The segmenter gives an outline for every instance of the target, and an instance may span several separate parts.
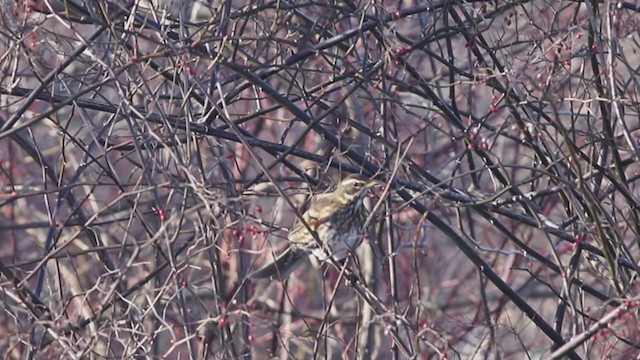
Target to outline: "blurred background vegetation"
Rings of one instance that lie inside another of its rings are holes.
[[[6,359],[200,358],[290,358],[555,359],[636,358],[640,352],[638,331],[640,214],[637,185],[639,148],[638,49],[639,7],[631,2],[593,1],[223,1],[0,0],[0,350]],[[286,281],[248,283],[245,276],[286,247],[286,233],[296,218],[290,204],[303,209],[309,196],[329,190],[340,178],[357,171],[386,183],[368,202],[375,210],[368,233],[349,265],[359,281],[330,266],[308,265]]]

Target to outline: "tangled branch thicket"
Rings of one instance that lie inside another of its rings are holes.
[[[198,358],[343,358],[552,359],[633,358],[640,354],[639,308],[640,208],[638,192],[639,120],[639,7],[626,1],[289,1],[1,0],[0,35],[0,220],[0,357],[7,359]],[[339,179],[354,171],[385,182],[368,203],[373,210],[363,243],[344,265],[310,263],[286,280],[248,281],[246,275],[269,261],[286,246],[286,234],[310,195],[325,192]]]

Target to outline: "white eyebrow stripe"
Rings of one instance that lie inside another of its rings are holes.
[[[348,185],[350,184],[357,183],[362,183],[362,181],[358,179],[349,179],[345,181],[342,183]]]

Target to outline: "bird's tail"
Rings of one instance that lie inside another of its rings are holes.
[[[308,257],[308,253],[298,250],[292,250],[291,248],[287,248],[284,252],[277,257],[275,261],[251,273],[248,277],[253,280],[257,279],[278,278],[285,279]]]

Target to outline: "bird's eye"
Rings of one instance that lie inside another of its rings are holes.
[[[362,183],[358,182],[354,182],[352,185],[353,187],[357,189],[358,187],[359,189],[362,185]]]

